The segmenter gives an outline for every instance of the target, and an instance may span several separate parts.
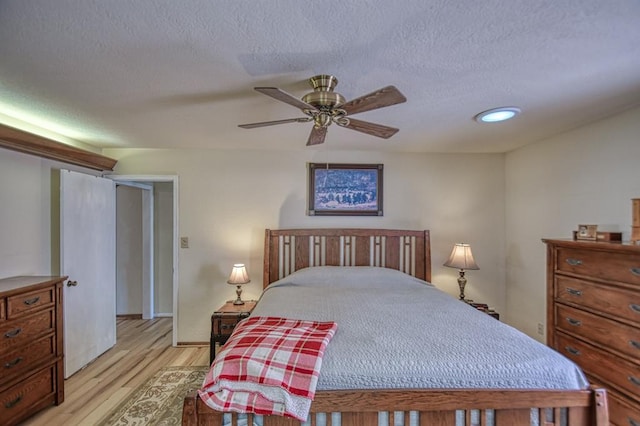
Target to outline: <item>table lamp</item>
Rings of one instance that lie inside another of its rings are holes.
[[[245,303],[241,298],[241,291],[242,293],[241,285],[251,282],[244,264],[234,264],[234,265],[227,283],[231,285],[237,285],[236,291],[237,297],[233,304],[236,305],[242,305]]]
[[[469,244],[457,243],[454,246],[450,256],[443,266],[445,266],[459,269],[459,274],[458,281],[460,292],[459,297],[460,301],[465,299],[464,291],[467,280],[465,277],[465,270],[478,270],[479,268],[475,261]]]

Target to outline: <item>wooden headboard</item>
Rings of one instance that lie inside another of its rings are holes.
[[[299,269],[312,266],[375,266],[395,269],[427,281],[431,280],[430,234],[428,230],[400,230],[355,228],[351,229],[330,228],[320,229],[287,229],[275,230],[265,229],[264,269],[263,282],[264,287],[275,281],[284,277]]]

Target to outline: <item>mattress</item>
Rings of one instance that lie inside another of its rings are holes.
[[[268,286],[251,315],[256,316],[270,316],[317,321],[335,321],[339,326],[324,355],[317,390],[441,388],[561,389],[586,389],[590,385],[579,367],[565,357],[514,328],[483,313],[436,288],[432,284],[395,270],[377,267],[346,267],[325,266],[302,269]],[[380,413],[380,424],[388,424],[387,413]],[[403,425],[400,415],[393,424]],[[261,419],[257,417],[255,425],[261,425]],[[340,424],[336,417],[331,424]],[[532,424],[538,424],[537,419],[532,418]],[[413,415],[410,424],[416,424]]]
[[[560,389],[587,389],[588,382],[581,370],[570,360],[512,327],[495,319],[456,299],[428,283],[398,271],[379,267],[338,267],[327,266],[302,269],[267,287],[252,315],[271,316],[320,321],[336,321],[338,330],[325,353],[317,390],[367,389],[452,388]]]

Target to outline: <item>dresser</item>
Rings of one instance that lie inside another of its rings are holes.
[[[54,404],[58,405],[64,401],[63,325],[62,284],[66,277],[39,276],[20,276],[0,280],[0,425],[14,425],[44,408]]]
[[[617,426],[640,426],[640,245],[585,241],[561,240],[543,240],[547,245],[547,344],[580,365],[592,383],[607,388],[609,397],[610,423]]]

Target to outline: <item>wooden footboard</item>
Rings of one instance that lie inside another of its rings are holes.
[[[341,413],[341,426],[378,426],[378,412],[403,411],[405,418],[404,424],[409,425],[409,411],[418,412],[419,425],[442,426],[456,426],[456,411],[461,411],[465,419],[464,425],[485,425],[491,417],[495,426],[531,426],[531,409],[538,410],[539,426],[563,425],[574,426],[605,426],[609,425],[606,391],[601,388],[582,391],[477,390],[430,390],[326,391],[317,393],[311,408],[311,426],[317,426],[315,413]],[[223,413],[211,409],[194,393],[184,399],[182,425],[198,425],[223,426]],[[299,426],[300,422],[292,419],[274,416],[264,416],[264,426]],[[233,413],[231,426],[237,426],[237,415]],[[332,426],[331,417],[327,415],[326,426]],[[393,416],[390,416],[389,425],[393,426]],[[249,426],[253,416],[249,415]]]

